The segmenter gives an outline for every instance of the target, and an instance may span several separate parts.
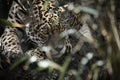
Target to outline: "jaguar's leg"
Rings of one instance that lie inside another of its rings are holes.
[[[2,53],[8,57],[20,57],[18,56],[23,54],[20,44],[20,42],[15,32],[14,33],[14,28],[6,28],[2,36],[1,37],[1,45],[3,50],[5,51]]]

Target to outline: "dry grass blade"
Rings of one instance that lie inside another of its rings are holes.
[[[16,27],[21,28],[25,26],[24,24],[15,23],[2,19],[0,19],[0,23],[5,26],[11,26],[9,27],[18,28]]]
[[[110,5],[111,3],[110,9],[111,7],[111,12],[108,12],[108,15],[110,19],[111,27],[113,31],[114,36],[118,47],[120,51],[120,40],[118,32],[117,27],[115,23],[115,14],[114,16],[115,12],[115,8],[114,1],[112,0],[110,0]]]

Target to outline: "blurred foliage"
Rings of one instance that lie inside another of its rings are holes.
[[[57,37],[56,41],[60,41],[61,40],[67,35],[73,35],[72,37],[74,43],[74,39],[78,40],[73,48],[71,52],[67,52],[64,54],[60,53],[61,55],[50,60],[46,59],[45,60],[37,61],[37,57],[33,56],[31,57],[26,55],[21,57],[17,59],[7,59],[4,55],[0,54],[0,78],[4,80],[120,80],[119,72],[120,72],[119,68],[120,66],[120,40],[120,36],[119,29],[120,25],[116,25],[118,24],[120,20],[116,18],[120,15],[115,11],[118,10],[116,4],[114,3],[120,3],[120,1],[118,0],[96,0],[98,1],[92,0],[79,0],[71,1],[73,0],[68,0],[62,1],[64,0],[57,0],[60,1],[62,5],[68,4],[67,9],[67,10],[72,12],[76,16],[81,13],[82,17],[76,17],[82,20],[81,21],[82,26],[87,26],[90,30],[92,32],[86,31],[88,30],[83,31],[79,30],[69,29],[64,32],[60,33],[61,34]],[[6,21],[8,20],[1,20],[0,18],[0,23],[11,26],[15,25],[8,22]],[[2,49],[0,49],[0,50],[2,54]],[[49,5],[46,5],[45,8]],[[49,51],[48,47],[47,48]]]

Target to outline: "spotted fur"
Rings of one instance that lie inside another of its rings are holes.
[[[6,28],[2,36],[1,37],[1,43],[2,49],[4,52],[2,53],[8,57],[15,57],[23,54],[20,44],[20,42],[15,32],[14,28]]]
[[[9,16],[8,20],[12,22],[23,24],[29,23],[28,24],[27,26],[26,24],[25,31],[28,37],[40,47],[44,45],[48,42],[52,35],[57,34],[55,33],[59,33],[63,31],[64,31],[64,25],[63,27],[60,21],[59,17],[62,12],[64,12],[64,9],[61,7],[57,7],[59,6],[55,5],[55,1],[53,0],[33,0],[33,2],[32,2],[29,0],[27,0],[27,5],[29,5],[29,7],[22,6],[26,9],[24,11],[23,8],[18,4],[14,2],[12,7],[11,8],[9,15]],[[19,46],[19,50],[18,53],[23,51],[21,51],[20,47],[20,43],[18,42],[19,44],[15,46]],[[16,42],[18,40],[17,35],[14,34],[15,37],[13,38],[16,38]],[[5,44],[2,46],[6,46]],[[25,14],[26,12],[27,14],[27,15]],[[29,22],[26,22],[27,21]]]
[[[24,10],[19,6],[20,5],[15,2],[13,2],[12,7],[11,6],[10,11],[8,17],[8,21],[15,23],[24,24],[23,20],[24,18]]]
[[[29,50],[27,53],[30,57],[35,56],[37,59],[37,61],[41,61],[42,60],[47,59],[47,57],[44,51],[39,50],[41,49],[36,48],[36,49]]]
[[[20,43],[19,39],[16,32],[16,29],[11,26],[6,26],[5,30],[0,39],[1,39],[1,45],[3,52],[2,53],[8,57],[19,57],[17,56],[23,55],[23,53]],[[21,16],[23,15],[19,14],[22,10],[22,9],[19,5],[14,2],[13,3],[9,13],[8,20],[9,21],[13,23],[17,23],[22,24],[23,22],[22,21],[22,17]]]
[[[33,20],[34,20],[36,21],[32,21],[29,26],[26,27],[26,32],[28,36],[29,36],[31,40],[35,42],[39,45],[40,45],[40,46],[44,44],[49,40],[50,36],[56,33],[56,32],[60,32],[64,30],[64,27],[60,25],[62,24],[59,23],[59,13],[62,12],[61,6],[60,9],[58,6],[58,9],[56,9],[55,4],[53,0],[40,0],[42,1],[38,0],[37,1],[35,0],[33,2],[33,14],[35,14],[31,16],[33,16]]]

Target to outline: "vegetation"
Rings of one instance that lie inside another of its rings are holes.
[[[11,57],[6,57],[6,55],[3,55],[4,50],[0,47],[0,79],[5,80],[120,80],[120,75],[119,77],[120,68],[119,70],[120,64],[120,28],[119,30],[120,24],[120,18],[119,13],[120,15],[120,1],[118,0],[57,0],[59,1],[59,5],[65,7],[65,12],[64,12],[59,16],[60,20],[59,20],[54,21],[54,25],[58,23],[58,21],[60,21],[64,27],[64,25],[66,25],[65,30],[61,32],[56,36],[56,35],[51,37],[50,41],[48,46],[43,46],[39,48],[43,50],[44,51],[49,53],[51,54],[45,54],[45,59],[40,60],[35,56],[30,56],[25,54],[27,54],[31,53],[37,50],[37,46],[33,41],[29,40],[27,42],[28,37],[25,33],[24,26],[16,23],[12,23],[8,21],[7,22],[8,13],[9,15],[9,10],[13,1],[14,0],[0,0],[0,34],[2,35],[6,25],[8,26],[8,25],[13,27],[17,26],[17,32],[18,36],[21,41],[21,46],[25,55],[15,58]],[[65,50],[66,48],[65,53],[59,50],[54,51],[56,46],[59,46],[64,45],[63,43],[68,43],[70,42],[70,44],[65,45]],[[67,42],[63,41],[67,35],[70,39],[71,40]],[[47,2],[45,7],[45,9],[48,5]],[[66,23],[65,20],[69,20]],[[6,10],[3,9],[5,6]],[[42,56],[44,53],[43,51]],[[2,45],[1,43],[0,46]]]

